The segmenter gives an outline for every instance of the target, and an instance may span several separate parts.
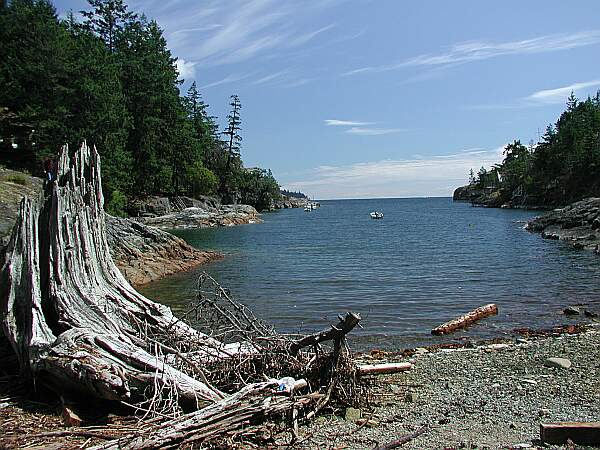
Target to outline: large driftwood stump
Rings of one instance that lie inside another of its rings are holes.
[[[168,307],[154,303],[136,292],[124,278],[113,262],[108,249],[98,153],[84,144],[71,159],[67,146],[60,151],[56,180],[36,198],[23,198],[20,213],[7,249],[0,275],[0,318],[3,332],[16,353],[23,375],[44,383],[63,395],[83,394],[107,400],[135,400],[166,389],[182,403],[193,407],[221,400],[224,396],[219,391],[196,379],[180,365],[176,367],[165,363],[175,341],[194,342],[194,351],[213,356],[220,353],[221,343],[200,333],[174,317]]]

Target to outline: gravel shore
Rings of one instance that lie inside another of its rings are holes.
[[[505,343],[485,345],[473,348],[447,349],[435,351],[420,349],[410,357],[396,359],[415,363],[411,372],[390,376],[381,376],[372,380],[379,385],[380,395],[373,408],[345,412],[348,419],[332,415],[320,418],[304,430],[305,441],[301,445],[308,448],[337,448],[358,449],[371,448],[390,442],[423,426],[428,426],[428,431],[402,447],[415,449],[504,448],[541,448],[539,437],[539,423],[566,421],[600,421],[600,328],[592,327],[589,331],[579,334],[520,339]],[[567,358],[572,364],[571,368],[548,367],[547,358]],[[358,413],[369,422],[361,427],[365,420],[356,420]]]

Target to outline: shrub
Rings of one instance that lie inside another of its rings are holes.
[[[106,202],[105,207],[106,212],[114,216],[124,217],[128,216],[125,211],[127,204],[127,199],[126,195],[119,190],[115,188],[110,194],[110,199]]]
[[[16,184],[22,185],[24,186],[28,184],[28,182],[25,176],[16,174],[14,175],[10,175],[6,177],[6,181]]]

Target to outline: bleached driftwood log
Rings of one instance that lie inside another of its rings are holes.
[[[213,438],[227,433],[231,434],[243,427],[277,415],[296,408],[301,408],[312,400],[308,398],[301,398],[297,399],[275,394],[279,382],[273,381],[258,383],[248,385],[229,397],[202,409],[162,423],[154,428],[148,433],[137,433],[94,447],[93,450],[150,450],[158,448],[164,449],[191,448]]]
[[[451,333],[459,329],[464,328],[477,321],[498,313],[498,307],[494,304],[487,304],[453,320],[447,322],[431,330],[432,335],[441,335]]]
[[[220,400],[225,396],[213,387],[166,363],[164,355],[169,353],[167,342],[184,341],[195,344],[196,354],[205,348],[208,355],[219,351],[220,343],[200,333],[174,317],[168,307],[154,303],[136,292],[125,279],[112,261],[107,243],[98,152],[84,143],[71,159],[67,146],[61,150],[58,162],[57,180],[35,199],[23,198],[20,213],[7,249],[0,276],[0,318],[3,332],[15,351],[23,374],[46,384],[62,394],[84,394],[108,400],[125,400],[141,398],[151,390],[167,389],[182,402],[194,407]]]
[[[407,371],[412,368],[412,363],[404,363],[398,362],[396,363],[385,363],[370,365],[358,365],[357,370],[358,374],[363,375],[369,375],[390,374]]]

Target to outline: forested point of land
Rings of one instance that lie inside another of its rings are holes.
[[[97,148],[102,158],[103,181],[107,212],[124,216],[129,200],[153,194],[168,195],[216,195],[225,203],[243,203],[253,205],[259,210],[267,208],[280,197],[279,186],[270,170],[244,167],[241,155],[241,100],[236,94],[230,97],[230,112],[221,131],[216,117],[212,116],[195,83],[182,95],[180,91],[183,82],[177,70],[176,59],[169,50],[161,29],[155,21],[131,12],[122,0],[88,0],[89,9],[81,12],[81,21],[70,13],[65,20],[59,18],[53,5],[47,0],[0,0],[0,145],[0,164],[40,176],[45,161],[54,157],[65,143],[75,150],[83,140]]]
[[[489,199],[492,195],[491,206],[506,204],[513,206],[543,206],[547,207],[562,206],[589,197],[600,197],[600,92],[582,102],[572,93],[567,101],[566,108],[555,124],[549,125],[538,143],[530,142],[528,146],[523,145],[518,139],[504,147],[504,161],[488,170],[482,167],[476,175],[471,169],[469,184],[470,189],[482,194],[482,199]]]
[[[282,196],[283,195],[290,198],[305,199],[307,199],[307,196],[303,193],[298,191],[298,192],[291,191],[284,189],[283,188],[280,192]]]

